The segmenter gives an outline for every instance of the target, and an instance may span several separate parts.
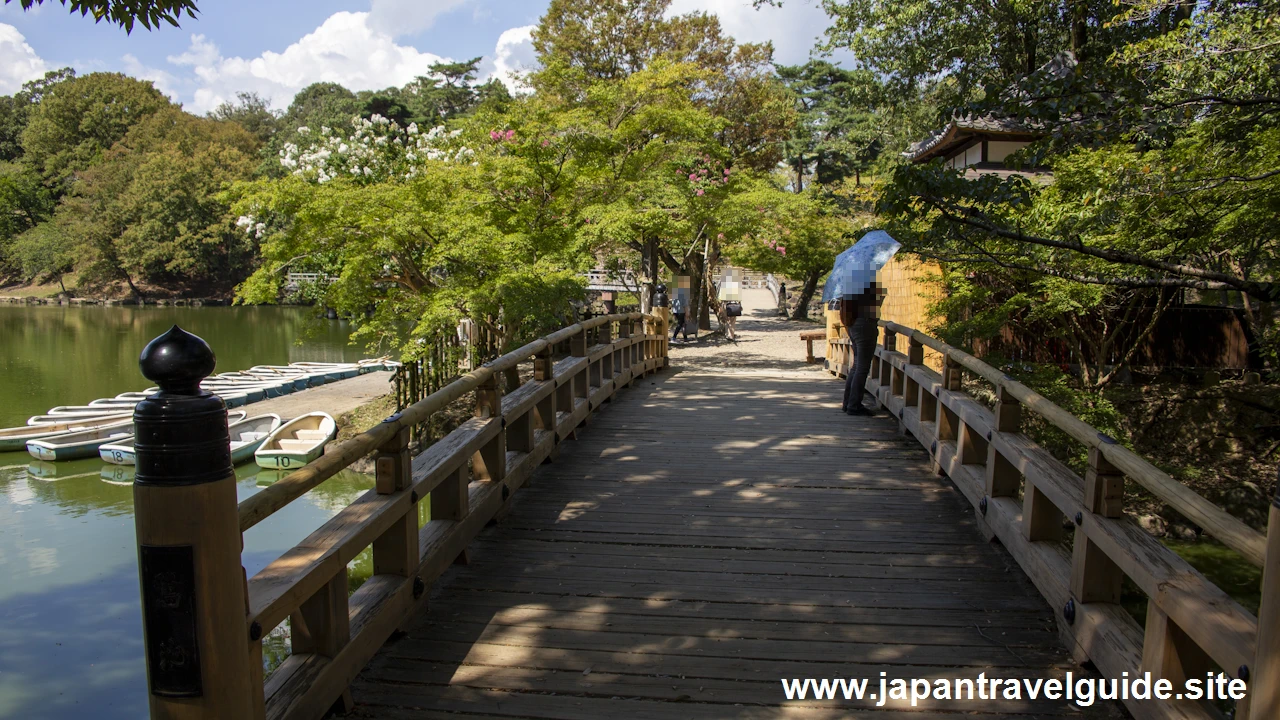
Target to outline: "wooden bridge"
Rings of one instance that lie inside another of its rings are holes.
[[[788,680],[869,680],[868,695],[894,679],[936,682],[1118,678],[1149,672],[1174,683],[1219,671],[1248,683],[1249,697],[1233,706],[1238,720],[1280,718],[1276,609],[1280,608],[1280,523],[1269,541],[1130,452],[983,362],[920,333],[888,323],[868,387],[889,413],[859,419],[839,413],[842,383],[822,373],[718,372],[669,366],[664,307],[653,316],[612,315],[568,327],[481,367],[230,510],[208,489],[138,487],[139,543],[195,546],[195,608],[214,608],[194,624],[199,692],[170,693],[175,622],[147,622],[153,717],[319,718],[329,711],[379,718],[837,718],[1121,718],[1121,704],[1136,718],[1214,718],[1227,706],[1185,699],[1101,701],[1085,706],[1046,696],[826,699],[783,691]],[[1254,616],[1123,515],[1125,481],[1140,483],[1252,562],[1267,565],[1261,619]],[[377,486],[246,583],[230,541],[320,483],[371,452],[376,456]],[[1018,431],[1023,412],[1038,414],[1090,448],[1090,468],[1082,479]],[[475,395],[476,417],[415,457],[408,450],[409,430],[448,404]],[[293,653],[264,680],[262,635],[288,619]],[[349,594],[347,563],[372,544],[374,575]],[[984,378],[997,390],[994,408],[962,393],[962,372]],[[1126,578],[1147,598],[1142,624],[1119,603]],[[848,343],[833,331],[826,359],[840,375],[850,362]],[[531,361],[532,378],[505,394],[502,383]],[[926,366],[926,347],[942,362],[942,374]]]

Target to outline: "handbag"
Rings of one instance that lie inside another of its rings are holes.
[[[725,309],[726,315],[730,317],[738,317],[742,315],[742,307],[740,302],[734,301],[726,302]]]

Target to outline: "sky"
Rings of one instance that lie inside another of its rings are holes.
[[[255,91],[283,111],[298,90],[317,81],[337,82],[355,91],[405,85],[439,60],[463,60],[481,56],[482,77],[496,77],[513,86],[518,73],[535,63],[530,34],[548,0],[199,0],[199,18],[185,18],[179,29],[166,26],[151,32],[137,25],[131,35],[116,26],[71,14],[62,4],[49,0],[27,12],[15,1],[0,5],[0,95],[14,93],[23,83],[53,69],[71,65],[79,73],[114,71],[153,81],[158,88],[193,113],[205,113],[242,91]],[[725,31],[741,42],[773,41],[776,62],[787,64],[804,63],[829,21],[817,0],[786,0],[781,8],[752,9],[751,0],[673,0],[670,12],[708,11],[719,16]]]

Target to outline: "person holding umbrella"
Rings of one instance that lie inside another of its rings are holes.
[[[840,312],[841,322],[846,328],[854,350],[854,366],[847,374],[842,407],[843,411],[850,415],[873,415],[872,411],[863,405],[862,400],[878,335],[878,325],[879,309],[885,297],[885,290],[873,281],[867,289],[857,295],[841,297]]]
[[[873,231],[838,256],[823,293],[824,302],[839,302],[841,322],[847,330],[854,352],[854,367],[848,372],[842,407],[843,412],[852,415],[869,415],[873,412],[861,404],[878,334],[879,309],[885,298],[885,289],[876,283],[876,274],[902,246],[884,231]]]

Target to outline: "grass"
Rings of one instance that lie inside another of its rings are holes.
[[[40,284],[18,284],[0,288],[0,296],[7,297],[34,298],[49,298],[54,297],[63,292],[62,286],[55,282]],[[75,278],[69,275],[64,278],[64,282],[69,289],[75,286]]]

